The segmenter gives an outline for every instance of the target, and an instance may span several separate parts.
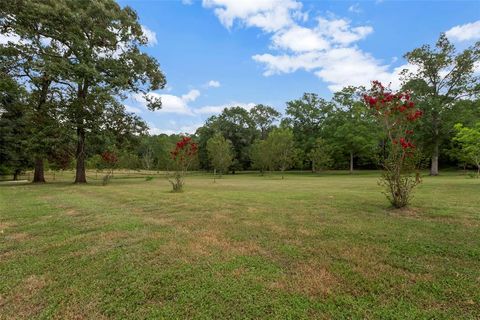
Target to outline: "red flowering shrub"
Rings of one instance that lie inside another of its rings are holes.
[[[117,162],[118,162],[118,158],[114,152],[108,151],[106,151],[102,153],[101,158],[102,156],[102,161],[109,167],[114,167]]]
[[[384,172],[382,176],[382,183],[387,189],[386,195],[394,207],[400,208],[407,205],[411,197],[411,192],[415,186],[419,183],[418,177],[413,177],[412,174],[416,166],[416,159],[415,155],[416,147],[413,141],[413,136],[412,123],[422,116],[422,111],[417,109],[409,94],[403,92],[395,93],[390,90],[377,81],[373,81],[371,89],[368,94],[364,94],[364,101],[383,126],[388,140],[388,157],[383,161]]]
[[[113,175],[113,170],[118,161],[118,157],[117,156],[114,152],[110,151],[104,151],[101,155],[102,161],[104,165],[108,170],[106,175],[104,176],[103,181],[103,185],[107,185],[109,183],[110,179]]]
[[[174,170],[173,177],[169,178],[169,180],[172,185],[174,192],[178,192],[182,191],[184,183],[184,177],[189,168],[195,159],[198,151],[198,145],[192,141],[191,137],[183,137],[178,143],[177,141],[175,148],[171,152],[171,157],[173,161],[174,165]]]

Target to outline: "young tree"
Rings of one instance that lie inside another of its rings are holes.
[[[471,163],[477,166],[477,177],[480,177],[480,122],[477,122],[475,126],[471,128],[465,127],[461,124],[455,124],[456,135],[454,139],[456,141],[460,144],[462,157],[467,160]]]
[[[171,156],[173,160],[174,169],[173,178],[168,178],[173,188],[173,192],[179,192],[183,191],[184,182],[184,178],[189,168],[192,164],[196,156],[198,151],[198,147],[196,143],[194,143],[190,137],[183,137],[180,141],[176,143],[175,149],[171,151]]]
[[[212,166],[214,169],[214,182],[215,180],[217,169],[220,175],[228,170],[228,168],[232,163],[233,157],[232,146],[231,142],[225,139],[220,133],[216,133],[213,137],[208,140],[207,145],[207,150]]]
[[[116,166],[118,162],[118,158],[115,152],[111,151],[104,151],[101,155],[102,163],[103,167],[107,170],[107,174],[104,176],[103,181],[103,185],[107,185],[112,177],[113,177],[113,171]]]
[[[326,168],[328,168],[332,165],[333,161],[331,156],[332,150],[331,146],[322,138],[318,138],[316,141],[314,146],[309,153],[308,157],[312,164],[312,172],[317,172]]]
[[[334,94],[333,100],[335,108],[331,115],[326,121],[326,126],[325,134],[330,140],[334,141],[336,146],[343,150],[343,153],[348,155],[350,164],[349,169],[353,174],[355,157],[362,155],[370,156],[375,153],[375,149],[378,145],[380,138],[380,131],[375,119],[369,116],[369,110],[365,106],[361,99],[361,93],[366,90],[361,87],[347,87]]]
[[[241,107],[234,107],[230,108],[225,108],[220,115],[210,117],[202,127],[197,130],[197,134],[199,138],[199,155],[201,163],[204,168],[208,168],[210,162],[208,158],[208,153],[206,149],[208,140],[218,132],[222,134],[225,139],[229,140],[232,144],[234,156],[233,163],[230,167],[233,173],[238,169],[247,169],[250,165],[249,148],[258,134],[253,121],[248,111]]]
[[[411,101],[409,93],[394,93],[377,81],[374,81],[368,95],[364,94],[364,100],[367,106],[373,111],[375,116],[383,126],[385,135],[389,141],[387,158],[383,162],[384,171],[382,177],[382,183],[387,189],[386,193],[387,197],[393,206],[397,208],[405,207],[410,201],[413,188],[420,182],[418,176],[412,176],[416,166],[415,149],[413,142],[413,136],[412,123],[422,116],[422,111],[416,109],[415,104]]]
[[[256,139],[250,149],[250,156],[252,163],[252,168],[260,170],[261,175],[263,176],[265,171],[270,170],[273,166],[272,161],[272,157],[270,152],[268,142],[265,140]]]
[[[154,160],[153,151],[151,147],[149,146],[147,146],[142,155],[142,165],[144,169],[149,170],[152,168]]]
[[[412,91],[419,106],[424,114],[420,128],[426,146],[431,146],[431,162],[430,175],[438,175],[438,166],[440,146],[451,129],[445,116],[453,113],[446,112],[455,107],[457,100],[480,92],[479,77],[474,71],[475,64],[480,58],[480,42],[462,52],[457,54],[454,45],[450,43],[445,34],[441,35],[433,49],[428,44],[407,53],[405,57],[414,68],[413,73],[405,69],[404,74],[406,82],[404,88]]]
[[[282,180],[284,177],[284,171],[292,167],[295,162],[298,152],[295,147],[293,131],[287,128],[278,128],[271,131],[266,141],[272,162],[274,168],[280,170],[282,175]]]
[[[260,138],[263,140],[267,138],[268,132],[272,129],[273,123],[279,119],[281,115],[278,111],[271,107],[260,104],[253,107],[250,111],[250,115],[256,127],[260,132]]]

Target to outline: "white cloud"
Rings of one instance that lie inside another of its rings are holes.
[[[151,135],[168,134],[166,135],[179,134],[194,134],[197,129],[203,125],[202,123],[195,123],[178,127],[173,129],[169,128],[159,128],[154,125],[155,124],[149,123],[148,122],[149,130],[149,134]]]
[[[136,107],[133,107],[128,105],[124,105],[126,111],[132,113],[142,113],[142,110]]]
[[[182,95],[181,99],[186,102],[192,102],[196,100],[200,95],[200,91],[195,89],[191,89],[187,94]]]
[[[213,8],[216,15],[224,26],[230,29],[237,20],[241,23],[249,27],[258,27],[268,32],[274,32],[293,24],[294,22],[294,17],[301,18],[305,18],[300,12],[302,5],[299,1],[291,0],[203,0],[203,6],[207,8]]]
[[[148,40],[148,46],[154,46],[158,43],[156,35],[156,32],[143,25],[141,27],[143,33]]]
[[[357,14],[362,12],[362,8],[361,10],[360,5],[359,3],[356,3],[352,5],[348,8],[348,11],[353,13],[357,13]]]
[[[455,26],[446,31],[446,35],[450,40],[458,42],[480,40],[480,20],[475,22]]]
[[[188,93],[181,96],[178,96],[170,94],[161,94],[152,92],[147,94],[149,97],[156,98],[160,98],[162,102],[162,108],[155,112],[164,113],[170,113],[188,115],[193,115],[192,111],[188,104],[188,103],[196,100],[200,94],[199,90],[193,89],[188,92]],[[136,101],[143,105],[144,108],[146,108],[147,102],[143,95],[139,94],[135,94],[133,97]]]
[[[250,103],[234,102],[230,102],[232,103],[228,103],[220,105],[205,106],[198,108],[194,109],[195,114],[206,115],[218,114],[221,113],[225,108],[236,107],[240,107],[245,109],[248,110],[252,109],[257,104],[252,102]]]
[[[193,0],[181,0],[181,3],[185,5],[191,5],[193,4]]]
[[[305,70],[314,74],[329,85],[330,90],[336,90],[346,85],[368,85],[371,80],[378,79],[387,79],[393,83],[389,65],[385,64],[358,48],[355,44],[373,32],[373,27],[366,25],[355,26],[347,19],[337,18],[330,14],[328,18],[320,16],[315,17],[316,26],[308,27],[302,24],[308,19],[308,14],[303,12],[301,3],[293,0],[269,0],[263,1],[251,0],[245,1],[223,0],[204,0],[203,5],[208,8],[213,8],[221,23],[230,29],[236,21],[247,27],[257,27],[266,33],[271,34],[271,43],[270,48],[276,52],[252,55],[253,60],[265,66],[264,76],[285,73],[290,73],[300,70]],[[205,112],[219,111],[211,107],[204,108]],[[353,5],[350,10],[359,10],[359,5]],[[261,17],[273,17],[266,23]]]
[[[350,22],[344,19],[334,19],[330,20],[320,17],[316,20],[318,21],[318,25],[315,29],[317,33],[334,43],[344,45],[348,45],[352,43],[360,40],[364,38],[368,35],[373,32],[373,28],[369,26],[350,27]]]
[[[317,50],[321,50],[328,49],[330,45],[329,43],[313,30],[311,29],[299,26],[294,26],[288,29],[283,30],[275,34],[272,38],[273,47],[280,49],[288,49],[297,52],[301,52]]]
[[[206,84],[207,86],[208,87],[217,88],[221,86],[220,82],[215,80],[211,80]]]

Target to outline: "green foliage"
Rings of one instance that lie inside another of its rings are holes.
[[[315,145],[309,153],[308,158],[312,164],[312,172],[316,172],[320,171],[324,169],[330,168],[333,163],[333,160],[331,155],[333,151],[331,146],[322,138],[318,138],[315,143]]]
[[[330,113],[333,111],[333,104],[321,98],[316,94],[310,93],[305,93],[301,99],[294,100],[287,102],[286,116],[282,121],[282,126],[291,128],[293,132],[297,148],[299,148],[301,154],[307,155],[314,146],[317,138],[322,137],[324,130],[323,126]]]
[[[212,167],[221,174],[226,172],[232,163],[233,155],[231,142],[223,137],[221,133],[217,133],[211,138],[207,142],[207,150],[209,158],[211,162]]]
[[[422,139],[424,150],[430,151],[432,160],[431,175],[438,175],[438,162],[441,146],[451,136],[453,123],[449,120],[457,114],[463,111],[456,102],[465,97],[474,96],[480,92],[480,84],[478,75],[474,73],[474,64],[480,60],[480,41],[458,54],[453,46],[445,35],[441,34],[434,48],[424,45],[407,53],[405,57],[409,63],[415,67],[415,71],[404,70],[403,74],[405,82],[404,89],[412,91],[417,104],[425,114],[416,129]]]
[[[207,144],[208,140],[217,133],[221,133],[223,137],[232,143],[234,159],[231,167],[232,171],[242,169],[246,169],[250,166],[249,149],[254,140],[258,135],[255,124],[248,111],[241,107],[232,107],[230,108],[225,108],[220,115],[210,117],[202,127],[197,130],[197,134],[199,137],[199,156],[202,167],[208,168],[210,162],[208,157]]]
[[[113,119],[115,125],[114,134],[119,135],[124,129],[123,125],[138,127],[139,119],[122,111],[117,99],[127,92],[142,94],[164,87],[166,80],[155,59],[140,51],[140,47],[148,43],[136,14],[130,7],[121,8],[114,0],[84,1],[58,0],[54,1],[12,1],[1,8],[1,26],[29,41],[19,47],[8,45],[7,50],[15,62],[24,60],[29,61],[28,57],[33,56],[42,58],[40,64],[33,63],[23,64],[22,69],[34,70],[34,76],[30,81],[33,87],[38,84],[39,100],[42,106],[47,105],[48,92],[52,90],[51,85],[60,89],[65,100],[63,115],[72,125],[77,137],[77,146],[76,151],[77,167],[76,182],[81,183],[86,182],[84,161],[87,154],[85,141],[87,133],[105,127],[105,119]],[[153,110],[160,108],[160,101],[150,96],[146,96],[149,108]],[[49,38],[49,45],[45,49],[41,41],[45,38]],[[30,54],[25,59],[23,54]],[[110,113],[113,109],[115,118]]]
[[[350,171],[353,171],[354,165],[354,158],[359,156],[368,157],[373,160],[382,137],[380,127],[375,118],[371,116],[370,112],[361,99],[361,94],[366,90],[361,87],[347,87],[335,93],[333,99],[335,107],[334,111],[328,119],[326,124],[325,137],[340,150],[343,155],[347,155],[350,160]]]
[[[412,192],[415,186],[421,182],[419,173],[416,167],[422,155],[417,155],[417,149],[414,143],[414,136],[413,123],[422,116],[422,111],[417,109],[409,93],[399,92],[393,92],[377,81],[373,81],[369,93],[364,95],[365,104],[371,110],[373,115],[383,126],[384,135],[387,139],[386,150],[387,148],[387,155],[382,162],[383,169],[381,183],[386,189],[385,194],[392,205],[396,208],[402,208],[408,205],[412,197]]]
[[[272,129],[273,123],[279,119],[281,115],[278,111],[271,107],[260,104],[253,107],[250,111],[250,116],[254,123],[256,127],[260,132],[260,139],[266,139],[267,136],[270,130]]]
[[[269,158],[271,162],[271,167],[278,170],[282,171],[282,180],[283,178],[283,172],[288,169],[292,167],[297,159],[298,151],[295,147],[294,139],[294,135],[292,130],[287,128],[276,128],[271,131],[268,136],[266,140],[266,149],[264,152],[269,152]]]
[[[269,151],[268,146],[268,142],[265,140],[256,139],[250,149],[250,156],[252,163],[252,168],[260,170],[261,174],[263,175],[265,171],[269,170],[273,167],[272,162],[272,157]]]
[[[32,159],[29,154],[31,146],[30,141],[31,136],[30,131],[30,117],[28,107],[24,100],[24,92],[12,78],[0,72],[0,171],[4,174],[13,174],[15,179],[24,170],[32,165]]]
[[[456,134],[454,140],[458,142],[461,146],[460,153],[464,159],[468,161],[468,162],[477,166],[477,176],[480,176],[480,122],[477,122],[475,126],[470,128],[469,127],[465,127],[461,124],[456,124],[455,126]]]

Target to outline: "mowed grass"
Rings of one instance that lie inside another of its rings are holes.
[[[37,185],[0,185],[0,319],[339,319],[480,319],[480,181],[457,175],[425,177],[408,210],[391,210],[378,185],[378,173],[362,174],[287,174],[284,180],[275,175],[259,176],[255,174],[228,175],[214,183],[209,175],[188,176],[184,194],[171,193],[169,183],[164,179],[114,179],[110,185],[102,186],[93,180],[87,185],[74,185],[67,181]]]

